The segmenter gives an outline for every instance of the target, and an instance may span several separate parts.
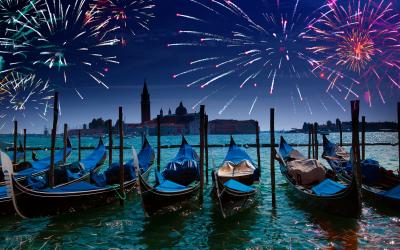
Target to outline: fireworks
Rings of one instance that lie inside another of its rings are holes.
[[[4,127],[7,120],[14,120],[18,118],[25,118],[29,117],[32,118],[31,114],[36,114],[41,118],[46,120],[48,110],[51,106],[51,100],[53,96],[54,89],[51,88],[48,81],[44,81],[31,74],[29,75],[23,75],[19,73],[10,73],[0,84],[0,102],[2,106],[2,109],[0,113],[0,127]]]
[[[122,45],[126,45],[128,37],[135,37],[139,31],[148,31],[150,22],[155,16],[153,12],[155,5],[153,0],[99,0],[92,4],[90,9],[86,14],[87,18],[92,18],[91,22],[102,30],[100,34],[102,40],[106,37],[113,37],[119,39]]]
[[[181,78],[191,76],[195,78],[187,83],[188,87],[194,86],[207,87],[229,79],[237,84],[238,88],[257,88],[257,94],[262,91],[267,94],[273,94],[275,88],[284,83],[281,78],[294,83],[300,94],[298,79],[305,77],[313,76],[312,70],[316,65],[316,61],[310,57],[311,53],[306,49],[307,43],[303,38],[306,34],[306,28],[312,20],[298,12],[299,0],[295,3],[289,12],[278,7],[266,8],[266,12],[260,12],[256,15],[250,15],[232,1],[211,1],[207,3],[191,0],[190,1],[195,7],[204,10],[208,13],[207,17],[190,15],[190,13],[178,13],[177,17],[185,21],[182,25],[189,27],[180,30],[179,34],[185,40],[168,44],[168,47],[176,47],[187,46],[202,49],[207,48],[211,51],[215,51],[215,47],[221,48],[207,57],[193,59],[190,63],[190,67],[183,72],[174,74],[172,78]],[[222,24],[217,31],[210,24],[212,23]],[[252,102],[250,110],[254,108],[255,102]],[[265,90],[258,89],[265,85]]]
[[[400,33],[398,29],[400,22],[399,15],[394,11],[393,3],[388,0],[382,0],[378,2],[371,0],[352,0],[350,1],[331,1],[322,9],[326,9],[317,20],[309,26],[309,33],[304,37],[318,43],[318,45],[309,48],[314,54],[320,58],[315,69],[324,70],[329,73],[327,78],[331,83],[328,89],[333,89],[337,83],[348,81],[352,84],[365,84],[364,88],[368,89],[368,82],[374,82],[383,102],[384,101],[380,88],[382,82],[387,82],[395,87],[400,88],[398,77],[398,73],[400,69],[399,50]]]

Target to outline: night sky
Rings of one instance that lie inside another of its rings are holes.
[[[262,130],[267,130],[269,122],[269,108],[276,107],[276,129],[286,129],[302,126],[305,121],[315,121],[321,123],[338,118],[342,120],[350,120],[349,105],[354,96],[350,95],[348,99],[344,100],[345,94],[336,90],[326,93],[329,82],[319,77],[309,77],[293,78],[282,73],[276,80],[273,95],[269,93],[271,80],[260,77],[256,82],[252,82],[243,88],[238,88],[243,79],[234,74],[220,79],[202,89],[198,85],[187,88],[187,84],[201,77],[202,73],[187,74],[174,80],[173,75],[192,68],[189,64],[190,61],[208,57],[229,55],[233,51],[218,45],[206,47],[166,47],[169,43],[190,42],[196,39],[192,36],[186,37],[178,34],[178,30],[191,28],[221,34],[229,34],[229,29],[236,21],[228,16],[222,23],[220,17],[216,17],[186,0],[157,0],[154,12],[156,17],[149,23],[150,30],[137,35],[133,38],[128,38],[126,46],[115,46],[109,51],[118,57],[120,65],[109,65],[109,70],[106,75],[106,81],[111,89],[106,89],[87,77],[76,74],[68,77],[74,86],[78,86],[84,98],[83,101],[68,84],[57,83],[57,88],[60,92],[61,114],[59,124],[68,123],[71,128],[77,128],[97,117],[116,120],[119,106],[123,106],[126,123],[140,123],[140,96],[144,80],[147,80],[151,101],[151,116],[155,117],[162,107],[166,114],[169,108],[174,112],[180,101],[191,111],[194,104],[207,95],[215,93],[203,102],[210,119],[255,119],[259,121]],[[373,83],[368,83],[372,97],[372,108],[363,96],[367,88],[364,84],[356,89],[361,98],[361,115],[366,115],[367,121],[396,121],[396,104],[400,99],[400,90],[389,83],[384,82],[382,90],[387,104],[383,104],[376,91]],[[242,8],[249,16],[257,18],[262,12],[277,13],[275,4],[265,0],[237,0],[232,1]],[[26,128],[33,133],[42,133],[44,126],[51,127],[51,115],[47,116],[47,122],[36,115],[28,115],[26,119],[19,118],[20,128]],[[297,12],[308,15],[321,5],[320,1],[312,0],[299,1]],[[207,17],[207,24],[198,24],[176,16],[177,13]],[[280,0],[280,12],[291,13],[296,0]],[[12,131],[12,123],[10,118],[0,133],[8,133]],[[302,95],[310,103],[310,109],[305,100],[300,101],[295,85],[301,86]],[[237,96],[221,115],[219,112],[230,99]],[[258,99],[251,114],[249,115],[250,108],[256,95]],[[329,94],[334,96],[347,111],[342,110]],[[299,42],[294,46],[305,46]],[[397,2],[396,11],[400,10]],[[197,0],[205,3],[210,1]]]

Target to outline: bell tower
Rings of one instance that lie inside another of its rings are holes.
[[[150,121],[151,117],[150,116],[150,97],[147,86],[147,82],[145,79],[143,89],[141,96],[141,119],[142,123],[149,121]]]

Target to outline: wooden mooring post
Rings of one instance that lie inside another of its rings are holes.
[[[157,171],[160,171],[161,153],[161,123],[159,114],[157,117]]]
[[[13,146],[13,164],[16,164],[17,162],[17,147],[18,149],[17,145],[18,131],[18,124],[17,120],[14,120],[14,129],[13,133],[14,131],[13,138],[14,143]]]
[[[311,157],[311,153],[312,139],[312,131],[311,126],[308,126],[308,159],[312,158]]]
[[[113,161],[113,130],[112,119],[108,120],[108,134],[109,138],[108,149],[109,166],[111,166]]]
[[[400,102],[398,102],[397,105],[397,110],[398,122],[397,126],[398,136],[398,155],[399,167],[398,171],[399,169],[399,175],[400,173]]]
[[[314,139],[315,153],[315,157],[314,159],[318,160],[319,156],[319,149],[318,134],[318,123],[315,122],[314,125]]]
[[[365,116],[362,116],[361,133],[361,160],[365,160],[365,148],[366,132],[366,120]]]
[[[339,119],[338,122],[339,130],[340,144],[341,148],[343,145],[343,134],[342,127],[342,123]]]
[[[55,151],[56,135],[57,131],[58,115],[59,110],[58,101],[58,92],[55,92],[54,96],[53,113],[53,124],[51,132],[51,146],[50,151],[51,149],[50,156],[50,160],[49,179],[49,185],[50,187],[54,187],[54,179],[55,159]]]
[[[275,208],[276,206],[275,186],[275,140],[274,121],[274,108],[271,108],[270,111],[270,143],[271,147],[270,154],[270,159],[271,165],[270,163],[271,181],[271,195],[272,207]]]
[[[63,152],[63,163],[65,164],[67,160],[67,146],[68,130],[68,126],[65,122],[64,126],[63,137],[63,147],[64,145]]]
[[[209,160],[208,143],[208,115],[205,115],[204,133],[205,135],[205,159],[206,172],[205,174],[206,178],[206,182],[208,185],[209,173]]]
[[[205,131],[204,127],[205,123],[205,105],[201,105],[200,108],[200,132],[199,130],[200,136],[200,198],[199,196],[201,204],[203,201],[204,180],[204,141],[205,137],[204,133]]]
[[[255,130],[256,136],[256,142],[257,158],[257,162],[258,166],[259,176],[261,179],[261,160],[260,143],[260,137],[259,139],[260,130],[258,121],[256,121],[256,126]]]
[[[23,157],[25,163],[26,161],[26,143],[27,131],[25,128],[23,131],[23,144],[24,158]]]
[[[119,171],[120,177],[119,175],[120,185],[120,205],[123,206],[124,204],[125,195],[124,184],[125,180],[124,175],[124,151],[123,153],[124,147],[124,142],[123,123],[123,114],[122,107],[119,107],[119,124],[118,122],[119,130],[119,140],[120,138],[119,147]]]
[[[81,161],[81,130],[78,130],[78,161]]]
[[[315,130],[314,123],[312,123],[311,126],[312,142],[312,146],[311,144],[312,150],[312,158],[315,159]]]
[[[357,100],[355,101],[351,101],[351,105],[352,127],[352,137],[353,163],[352,161],[353,167],[353,174],[355,175],[355,179],[358,190],[359,191],[357,197],[358,201],[357,203],[359,207],[358,209],[361,211],[361,191],[362,179],[360,161],[360,155],[359,134],[359,101]]]

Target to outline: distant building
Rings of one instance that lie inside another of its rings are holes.
[[[214,120],[209,122],[208,127],[209,125],[209,133],[212,134],[255,134],[256,128],[256,124],[257,124],[255,120],[246,120],[242,121],[234,120]]]
[[[150,96],[148,91],[146,79],[144,82],[143,90],[141,96],[141,122],[144,123],[150,121],[151,117],[150,108]]]

